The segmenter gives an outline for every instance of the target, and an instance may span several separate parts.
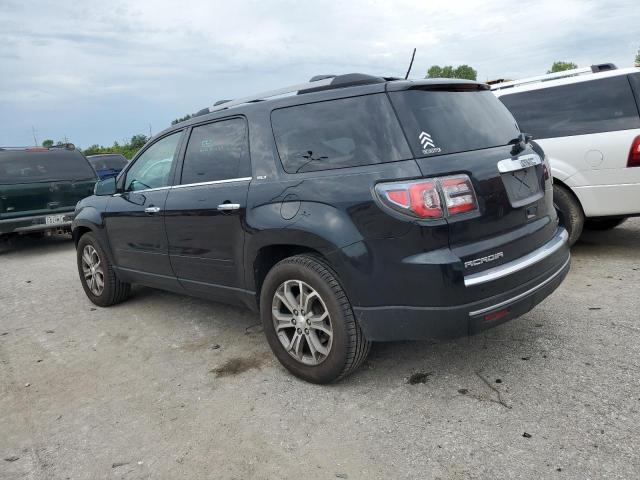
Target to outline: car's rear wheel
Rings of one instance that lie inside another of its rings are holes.
[[[130,284],[119,280],[110,261],[94,235],[88,232],[80,238],[77,247],[77,266],[83,288],[88,298],[95,304],[102,307],[107,307],[124,301],[130,294]]]
[[[351,305],[334,272],[318,257],[311,255],[299,255],[283,260],[274,266],[267,275],[262,287],[260,303],[262,320],[266,336],[272,350],[280,362],[293,374],[307,381],[315,383],[328,383],[339,379],[357,369],[365,359],[370,349],[370,344],[364,336],[352,311]]]
[[[576,197],[566,188],[557,184],[553,184],[553,195],[554,205],[561,215],[563,219],[565,227],[569,235],[569,245],[574,245],[582,233],[585,219],[583,211]]]
[[[628,219],[624,217],[622,218],[614,218],[590,219],[586,219],[585,222],[584,228],[590,230],[603,231],[612,229],[620,225]]]

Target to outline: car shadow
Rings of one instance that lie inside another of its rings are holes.
[[[540,361],[545,353],[540,348],[541,340],[556,336],[553,323],[544,321],[544,317],[530,313],[520,318],[475,336],[448,341],[435,340],[373,343],[370,354],[362,367],[352,375],[335,384],[338,388],[395,385],[408,382],[411,375],[422,372],[442,378],[446,377],[467,378],[499,371],[503,372],[516,370],[527,360]],[[271,353],[263,332],[259,315],[245,308],[227,305],[207,300],[136,286],[130,299],[117,308],[145,309],[151,306],[169,314],[162,320],[173,330],[179,328],[182,322],[199,332],[197,342],[189,341],[179,347],[187,354],[197,354],[217,344],[223,344],[223,350],[229,351],[229,344],[233,344],[234,355],[228,358],[223,354],[219,362],[248,362],[260,357],[262,364],[262,375],[290,375]]]
[[[53,235],[49,237],[42,237],[20,236],[12,238],[8,241],[4,240],[0,241],[0,258],[7,258],[15,255],[28,254],[49,254],[73,248],[73,243],[71,234],[65,235]]]
[[[572,254],[583,256],[605,254],[608,256],[620,256],[634,258],[638,258],[638,245],[640,245],[640,217],[628,220],[621,225],[611,230],[602,231],[584,230],[579,240],[572,248]]]

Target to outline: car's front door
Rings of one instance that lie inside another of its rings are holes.
[[[174,271],[184,288],[194,293],[226,300],[241,293],[244,283],[242,267],[246,202],[251,172],[249,156],[247,124],[244,118],[236,117],[193,127],[186,147],[179,181],[169,192],[165,209],[165,217],[171,263]]]
[[[106,228],[115,264],[125,277],[147,284],[169,287],[166,283],[177,283],[168,258],[168,245],[164,222],[164,209],[167,196],[172,182],[177,154],[183,132],[179,131],[166,136],[153,143],[137,158],[119,181],[124,190],[110,199],[105,217]]]

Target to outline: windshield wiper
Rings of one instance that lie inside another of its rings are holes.
[[[520,133],[517,137],[509,141],[506,145],[513,145],[511,152],[512,157],[517,155],[526,149],[526,145],[533,139],[532,135],[524,133]]]

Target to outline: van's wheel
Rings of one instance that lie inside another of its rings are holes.
[[[620,225],[627,220],[627,216],[622,218],[613,218],[591,219],[586,219],[585,222],[584,228],[590,230],[603,231],[612,229]]]
[[[334,272],[317,256],[304,254],[287,258],[281,261],[270,270],[263,283],[260,299],[261,316],[266,337],[273,352],[281,363],[292,373],[300,378],[313,383],[328,383],[339,379],[357,369],[364,361],[370,349],[370,342],[366,340],[353,313],[351,305]]]
[[[9,234],[5,234],[7,235],[0,235],[0,253],[4,253],[4,252],[9,250],[13,245],[13,241],[14,237]]]
[[[83,288],[88,298],[95,304],[102,307],[107,307],[122,302],[129,296],[131,285],[118,279],[111,263],[93,233],[87,233],[80,238],[77,247],[77,266]]]
[[[566,188],[557,184],[553,184],[553,198],[555,207],[561,214],[563,218],[565,227],[569,235],[569,244],[570,246],[576,243],[582,233],[585,219],[583,211],[576,197]]]

